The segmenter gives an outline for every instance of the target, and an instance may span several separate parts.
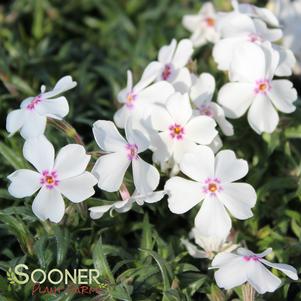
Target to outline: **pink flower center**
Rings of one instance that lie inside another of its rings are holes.
[[[259,261],[260,257],[255,255],[252,255],[248,256],[243,256],[243,260],[248,262],[251,261]]]
[[[219,192],[223,190],[222,186],[220,185],[221,183],[220,179],[216,178],[207,178],[204,182],[203,189],[203,193],[208,194],[211,196],[215,196],[217,192]]]
[[[262,94],[266,94],[268,90],[269,92],[271,89],[271,85],[269,80],[268,79],[265,79],[261,80],[257,80],[255,86],[254,91],[256,94],[260,93]]]
[[[209,117],[213,117],[214,116],[214,112],[211,106],[209,105],[204,105],[206,104],[202,105],[199,107],[198,108],[199,113],[200,115],[204,115]]]
[[[216,23],[216,20],[214,18],[210,17],[206,17],[204,20],[207,26],[210,27],[214,27]]]
[[[57,187],[59,183],[57,172],[53,170],[52,171],[46,170],[42,172],[42,177],[41,175],[40,183],[45,186],[45,187],[49,189],[53,189],[56,185]]]
[[[128,158],[131,162],[134,159],[138,160],[138,146],[135,144],[127,144],[126,147]]]
[[[254,33],[250,33],[248,36],[248,41],[254,43],[259,43],[263,42],[263,40],[261,36]]]
[[[130,109],[134,107],[134,104],[136,100],[137,96],[138,95],[134,94],[132,91],[128,93],[126,99],[126,106]]]
[[[41,95],[37,96],[26,106],[27,109],[31,111],[35,109],[35,108],[42,100],[42,99]]]
[[[164,80],[168,80],[168,79],[170,76],[172,71],[172,67],[171,64],[166,64],[162,73],[162,79]]]
[[[176,138],[177,140],[181,140],[183,139],[184,131],[184,127],[183,127],[179,124],[175,123],[174,125],[169,126],[170,135],[172,139]]]

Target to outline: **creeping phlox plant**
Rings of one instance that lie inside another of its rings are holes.
[[[283,77],[291,75],[295,62],[294,53],[278,43],[283,34],[277,19],[270,10],[233,2],[233,12],[216,12],[211,3],[205,3],[198,14],[183,16],[183,26],[191,32],[191,39],[174,40],[159,50],[157,60],[148,63],[139,81],[134,82],[131,70],[127,72],[127,86],[116,96],[120,106],[114,116],[114,121],[98,120],[93,125],[93,134],[98,147],[93,153],[98,155],[97,162],[90,162],[91,154],[87,154],[80,138],[76,136],[76,144],[66,145],[55,154],[54,147],[44,135],[47,122],[66,125],[62,119],[69,113],[68,101],[62,94],[76,86],[70,75],[59,79],[53,90],[47,91],[44,85],[37,96],[26,98],[21,104],[20,108],[9,113],[7,119],[7,131],[12,135],[19,131],[24,139],[23,156],[35,168],[18,170],[9,175],[9,193],[17,199],[35,195],[32,205],[33,212],[41,221],[61,222],[65,213],[65,198],[74,203],[81,203],[95,194],[94,185],[106,192],[120,192],[120,199],[114,202],[89,208],[91,219],[99,219],[108,212],[126,213],[134,206],[162,202],[166,197],[171,214],[184,214],[197,205],[198,209],[190,236],[195,241],[196,245],[183,238],[182,243],[192,257],[213,259],[210,268],[215,269],[214,277],[219,288],[231,289],[244,284],[244,290],[255,290],[260,294],[275,291],[281,284],[281,280],[265,267],[276,268],[293,280],[298,280],[296,269],[288,265],[268,262],[264,257],[271,253],[272,249],[256,254],[232,242],[229,238],[233,219],[244,220],[252,218],[257,197],[255,189],[243,179],[248,173],[248,162],[237,156],[234,150],[222,149],[222,137],[235,136],[235,130],[229,120],[247,115],[248,124],[257,134],[272,133],[279,123],[279,114],[294,112],[297,95],[292,83]],[[189,64],[196,49],[209,42],[214,43],[212,55],[218,69],[227,73],[228,81],[217,91],[214,77],[210,73],[195,74]],[[135,189],[127,187],[124,177],[130,169]],[[142,153],[152,151],[152,162],[145,161]],[[249,298],[254,295],[245,293]]]

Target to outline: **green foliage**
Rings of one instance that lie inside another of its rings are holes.
[[[41,268],[47,271],[52,269],[97,268],[101,271],[102,292],[92,300],[132,300],[136,301],[165,300],[232,300],[242,295],[239,291],[226,294],[214,285],[213,271],[208,271],[209,260],[197,260],[190,257],[180,242],[180,237],[186,237],[193,224],[194,210],[184,215],[174,215],[169,212],[165,199],[159,203],[137,208],[126,214],[114,215],[114,219],[107,214],[100,220],[92,221],[87,214],[86,208],[118,199],[117,194],[107,194],[99,191],[81,207],[68,203],[64,220],[58,225],[39,221],[31,211],[32,198],[14,199],[7,192],[7,175],[17,169],[26,167],[27,163],[22,156],[22,140],[18,135],[8,138],[5,128],[6,113],[17,107],[21,100],[37,93],[42,82],[51,87],[62,75],[71,74],[79,85],[67,95],[71,109],[67,119],[79,131],[89,151],[98,150],[92,139],[91,125],[97,119],[111,119],[116,108],[116,94],[126,83],[126,69],[133,69],[136,81],[146,64],[155,57],[159,48],[174,37],[178,39],[189,35],[181,26],[181,18],[185,13],[198,11],[201,3],[191,0],[74,0],[70,1],[48,0],[14,0],[0,6],[0,78],[2,82],[0,89],[1,136],[0,149],[0,198],[1,202],[0,223],[1,253],[0,270],[4,273],[0,278],[0,300],[46,300],[52,301],[91,300],[91,297],[76,294],[44,295],[36,299],[31,296],[32,282],[25,285],[13,285],[14,277],[10,268],[19,263],[25,263],[32,269]],[[297,111],[291,115],[281,116],[281,122],[276,132],[270,135],[259,136],[250,129],[245,120],[234,121],[236,136],[224,138],[224,147],[233,149],[239,157],[248,160],[250,171],[246,180],[257,189],[258,200],[252,220],[234,222],[235,235],[237,239],[254,251],[261,251],[269,247],[275,249],[269,259],[292,264],[300,270],[301,262],[301,140],[301,110],[299,102]],[[219,88],[225,81],[227,76],[217,71],[215,65],[210,58],[211,46],[205,46],[194,55],[198,62],[198,72],[210,72],[214,74]],[[286,279],[283,286],[274,294],[265,294],[263,300],[301,300],[300,282],[291,283]],[[57,148],[73,140],[50,126],[47,130],[47,135]],[[227,8],[230,3],[223,1],[215,1],[220,7]]]

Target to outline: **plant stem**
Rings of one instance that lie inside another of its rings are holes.
[[[63,120],[58,120],[50,118],[48,118],[48,122],[55,127],[67,135],[67,137],[68,137],[74,140],[76,143],[84,146],[84,143],[81,137],[77,132],[74,127],[67,122]]]
[[[255,301],[255,295],[256,293],[253,287],[248,283],[247,283],[242,286],[243,301]]]

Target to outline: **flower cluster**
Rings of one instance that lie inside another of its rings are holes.
[[[262,258],[269,253],[255,254],[248,250],[239,248],[237,254],[229,253],[238,247],[231,240],[232,219],[245,220],[253,216],[252,208],[256,205],[257,194],[254,188],[244,180],[249,170],[247,161],[238,158],[233,150],[222,149],[221,136],[234,136],[234,128],[226,118],[239,118],[248,111],[248,121],[253,130],[259,134],[274,131],[279,121],[278,111],[291,114],[295,109],[296,91],[289,80],[276,78],[291,75],[295,59],[292,51],[274,43],[283,37],[276,17],[269,10],[248,5],[241,5],[233,1],[234,10],[227,13],[217,13],[211,3],[205,3],[198,14],[183,17],[183,24],[192,34],[190,39],[175,40],[160,49],[156,60],[149,63],[138,82],[134,85],[132,71],[127,71],[127,85],[117,96],[120,106],[114,116],[114,122],[100,119],[94,123],[92,128],[95,140],[100,149],[99,155],[91,171],[86,171],[91,156],[86,153],[83,145],[70,144],[62,148],[54,159],[54,147],[44,136],[47,118],[60,120],[68,114],[68,103],[65,97],[58,95],[76,86],[71,77],[67,76],[59,80],[52,91],[46,92],[43,85],[39,95],[25,99],[21,104],[21,108],[10,113],[7,118],[7,131],[12,134],[20,130],[22,137],[26,139],[23,150],[24,157],[38,170],[17,170],[8,177],[10,181],[9,192],[17,198],[29,197],[39,190],[31,209],[40,220],[61,221],[66,210],[62,195],[74,203],[82,202],[94,194],[94,185],[107,192],[120,192],[120,200],[89,208],[91,219],[99,219],[107,212],[114,210],[119,213],[127,212],[134,206],[159,202],[166,194],[169,210],[175,214],[183,214],[195,207],[199,208],[194,217],[192,236],[203,251],[184,239],[183,243],[191,255],[198,258],[213,258],[215,253],[222,252],[212,260],[212,268],[219,268],[215,275],[218,286],[229,289],[248,281],[259,293],[275,290],[280,284],[280,280],[264,268],[262,264],[277,268],[293,279],[297,279],[296,270],[290,266],[273,264]],[[187,67],[195,49],[208,42],[214,43],[213,56],[218,69],[228,72],[229,82],[220,88],[215,99],[216,85],[214,77],[208,73],[195,74]],[[124,179],[129,173],[132,177],[134,187],[131,195]],[[141,157],[142,153],[152,153],[151,162],[147,162]],[[163,190],[157,190],[160,183],[165,185]]]

